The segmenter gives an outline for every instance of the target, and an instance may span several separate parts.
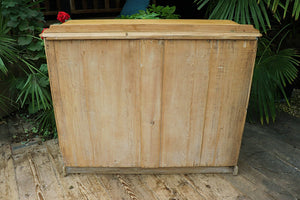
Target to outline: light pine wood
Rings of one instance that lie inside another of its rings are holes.
[[[94,20],[74,21],[58,26],[53,26],[44,34],[51,87],[60,145],[67,172],[94,172],[111,173],[115,172],[132,173],[160,172],[179,166],[178,172],[232,172],[232,167],[237,165],[242,134],[244,126],[257,45],[256,37],[260,36],[259,32],[249,25],[240,25],[230,21],[217,20]],[[223,170],[213,170],[204,167],[218,167]]]
[[[136,166],[140,161],[140,142],[140,111],[138,107],[140,99],[140,95],[135,92],[140,88],[139,75],[141,69],[139,65],[135,49],[140,47],[137,41],[133,41],[129,44],[132,50],[128,52],[124,45],[127,45],[126,41],[98,41],[97,47],[101,47],[103,49],[90,49],[89,46],[96,44],[92,41],[86,42],[76,41],[74,44],[78,51],[74,54],[66,49],[73,48],[67,42],[55,44],[56,54],[56,59],[62,61],[57,64],[57,71],[55,75],[58,79],[60,91],[70,91],[64,94],[60,102],[62,106],[57,106],[56,112],[74,116],[74,118],[65,118],[65,122],[57,121],[58,124],[65,123],[69,125],[64,128],[73,135],[64,134],[60,136],[60,140],[67,142],[61,145],[66,164],[68,166],[118,166],[125,167]],[[81,142],[81,133],[90,133],[87,140]],[[100,63],[89,62],[99,57],[99,53],[104,56]],[[91,155],[88,151],[81,151],[90,147],[94,150]],[[114,46],[117,51],[108,51],[106,50]],[[70,65],[68,58],[72,58],[74,65]],[[80,67],[84,62],[90,63],[83,68]],[[116,54],[123,55],[123,58],[115,58]],[[127,63],[122,62],[126,60],[128,61],[131,57],[131,61]],[[97,155],[101,155],[102,159],[97,159]],[[77,156],[74,152],[78,152],[80,156]],[[99,107],[93,107],[97,103]],[[67,148],[68,144],[73,147]],[[119,73],[114,74],[115,71]]]
[[[234,22],[226,20],[170,20],[128,20],[124,19],[122,20],[71,20],[61,25],[53,25],[41,34],[41,36],[49,40],[53,40],[96,39],[165,39],[243,39],[241,40],[250,39],[255,39],[261,36],[258,30],[254,29],[252,25],[240,25]]]
[[[139,42],[141,46],[140,64],[141,72],[140,76],[141,80],[141,88],[146,88],[141,90],[141,122],[142,122],[140,131],[141,137],[141,162],[140,167],[150,167],[155,168],[160,166],[160,145],[161,117],[161,103],[163,71],[163,64],[164,60],[163,56],[164,48],[164,40],[143,40]]]
[[[159,20],[155,19],[141,19],[132,20],[124,19],[109,19],[93,20],[85,19],[83,20],[72,20],[65,23],[63,24],[66,25],[87,25],[91,24],[95,25],[104,24],[132,24],[165,24],[163,25],[170,24],[197,24],[222,25],[226,24],[227,25],[238,25],[236,22],[228,20],[208,20],[188,19],[189,20],[183,19],[175,19],[177,20],[171,19],[166,19],[168,20],[162,19]]]
[[[235,166],[237,162],[243,128],[246,115],[246,111],[250,89],[253,68],[248,66],[254,66],[254,61],[256,49],[256,41],[237,41],[233,43],[230,41],[225,40],[223,41],[211,41],[211,50],[209,58],[209,65],[210,67],[206,109],[205,114],[205,123],[203,129],[203,137],[201,149],[201,165],[206,166]],[[219,51],[219,49],[226,49],[226,51]]]
[[[163,84],[162,110],[161,147],[161,167],[168,167],[200,166],[200,153],[202,142],[202,133],[205,117],[205,109],[207,98],[207,91],[209,74],[208,74],[210,65],[207,58],[210,52],[208,52],[209,46],[208,42],[193,40],[189,41],[183,40],[171,40],[166,42],[165,47],[165,58]]]

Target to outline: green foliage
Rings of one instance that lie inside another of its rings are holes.
[[[20,90],[20,92],[16,102],[20,101],[22,107],[26,104],[28,104],[28,109],[30,114],[36,113],[37,112],[42,109],[48,109],[51,105],[51,97],[49,87],[49,82],[48,77],[40,73],[29,73],[26,80],[24,79],[19,79],[16,84],[16,88]]]
[[[249,117],[255,118],[259,117],[262,124],[263,124],[264,120],[269,124],[269,118],[272,118],[273,122],[275,121],[276,113],[275,101],[279,99],[280,97],[278,90],[288,103],[284,88],[287,82],[292,83],[297,76],[297,69],[295,66],[299,65],[299,61],[295,58],[299,56],[294,49],[285,49],[275,53],[272,51],[268,54],[263,55],[257,58],[256,63],[254,70],[251,92],[249,107]]]
[[[173,13],[175,12],[176,8],[175,6],[170,7],[168,6],[157,6],[153,4],[154,5],[149,6],[146,11],[139,11],[139,13],[128,16],[121,15],[121,19],[178,19],[179,17],[179,15]]]
[[[7,105],[10,105],[13,109],[15,106],[14,102],[11,102],[13,101],[9,98],[5,96],[0,94],[0,111],[1,111],[8,114],[11,111],[9,106]]]
[[[6,65],[9,63],[11,64],[17,61],[17,56],[18,50],[14,47],[16,47],[16,44],[15,40],[10,37],[10,36],[0,33],[0,72],[1,72],[5,75],[7,75],[8,71],[8,69]]]
[[[24,107],[28,109],[28,113],[32,116],[36,116],[37,128],[30,131],[35,133],[39,132],[46,137],[50,138],[57,135],[56,130],[49,84],[48,73],[44,48],[44,43],[42,39],[37,36],[42,32],[44,20],[43,15],[35,6],[37,4],[42,1],[22,0],[0,0],[1,17],[0,24],[0,75],[8,76],[9,73],[12,79],[12,80],[5,79],[4,81],[10,81],[10,86],[11,90],[16,96],[15,102],[19,103],[20,108]],[[1,109],[7,107],[8,101],[13,101],[0,95],[0,103]],[[7,64],[8,63],[18,70],[10,69]]]
[[[250,99],[249,104],[248,119],[253,120],[251,119],[259,118],[261,123],[263,124],[265,120],[268,124],[271,118],[274,123],[276,116],[276,109],[275,102],[283,96],[286,102],[289,104],[284,88],[288,83],[290,84],[296,79],[298,71],[296,67],[299,65],[299,54],[293,49],[286,49],[280,50],[280,46],[285,37],[289,33],[285,29],[290,25],[288,25],[283,28],[271,39],[269,39],[265,36],[259,39],[258,44],[258,48],[252,83]],[[283,31],[286,31],[286,33],[281,39],[277,45],[273,43],[276,38],[278,38]]]
[[[52,137],[56,138],[57,136],[57,131],[56,127],[55,122],[54,110],[52,106],[48,109],[45,109],[38,113],[37,118],[36,116],[36,121],[39,125],[40,132],[43,134],[44,138],[48,138]],[[51,133],[51,135],[48,134]]]
[[[34,7],[37,4],[42,1],[22,0],[2,0],[1,3],[2,10],[1,11],[2,16],[8,20],[6,24],[9,29],[9,34],[16,40],[18,44],[18,48],[21,52],[22,57],[29,61],[33,60],[34,61],[45,58],[44,54],[44,50],[42,45],[40,45],[41,42],[37,36],[41,33],[44,23],[44,18],[42,12],[39,11],[39,9]]]
[[[17,61],[17,57],[18,51],[15,47],[16,47],[16,41],[8,35],[8,33],[10,30],[7,26],[7,21],[1,14],[0,17],[0,74],[1,72],[5,75],[7,75],[8,71],[8,69],[6,65],[8,63],[12,64],[12,63]],[[0,6],[0,11],[2,10]],[[0,79],[1,81],[1,77]]]
[[[300,5],[299,0],[285,0],[287,1],[279,0],[220,0],[222,1],[214,0],[195,0],[198,6],[198,10],[203,9],[205,5],[208,5],[208,13],[209,19],[226,19],[233,20],[239,23],[244,24],[254,24],[256,28],[264,31],[265,32],[267,31],[267,27],[271,28],[270,17],[275,17],[276,21],[281,21],[281,18],[285,18],[291,6],[293,7],[291,15],[298,21],[300,10]],[[272,13],[272,15],[269,14]]]

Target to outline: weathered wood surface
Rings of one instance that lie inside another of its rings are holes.
[[[257,39],[261,34],[250,25],[240,25],[232,21],[224,20],[73,20],[58,26],[52,26],[41,35],[45,38],[46,52],[59,140],[64,162],[68,172],[76,172],[75,167],[108,168],[123,168],[128,167],[139,168],[202,167],[232,167],[237,164],[242,134],[244,126],[256,51]]]
[[[156,40],[147,38],[143,40],[127,39],[71,40],[45,40],[47,59],[60,145],[66,167],[106,167],[110,168],[125,167],[145,168],[180,167],[231,167],[237,164],[240,146],[245,120],[256,51],[257,42],[253,36],[244,40],[225,40],[221,39],[211,40],[194,40],[189,38],[163,39]],[[230,21],[215,21],[210,22],[198,20],[167,21],[139,21],[129,25],[127,21],[98,21],[98,29],[105,25],[115,27],[115,33],[119,35],[118,26],[124,25],[130,29],[135,28],[142,34],[147,25],[153,25],[157,28],[165,29],[165,25],[173,28],[167,31],[174,33],[184,26],[204,27],[203,34],[210,36],[205,27],[213,30],[220,26],[220,30],[238,32],[258,34],[256,30],[249,26],[242,28],[237,24]],[[72,28],[87,25],[91,25],[93,21],[74,22],[61,27],[61,32],[72,33]],[[53,34],[60,35],[55,28],[51,28]]]
[[[240,25],[232,21],[226,20],[192,20],[188,19],[178,20],[179,19],[174,20],[170,19],[166,20],[150,20],[152,19],[144,20],[128,20],[124,19],[120,20],[71,20],[61,25],[52,25],[49,30],[47,30],[40,35],[47,40],[78,40],[85,39],[83,40],[92,39],[188,39],[232,39],[245,40],[249,39],[254,40],[261,35],[258,30],[254,29],[252,25]]]
[[[299,141],[292,146],[289,141],[299,131],[288,125],[284,136],[273,131],[280,127],[264,127],[246,124],[239,162],[239,173],[237,177],[230,174],[182,174],[160,175],[111,175],[89,174],[71,174],[66,177],[63,176],[63,162],[57,140],[51,140],[44,143],[21,147],[11,150],[9,143],[0,145],[0,200],[27,200],[36,199],[40,200],[53,199],[66,199],[113,200],[118,199],[131,200],[135,199],[142,200],[152,199],[157,200],[175,199],[190,200],[270,200],[295,200],[300,198],[299,173]],[[15,123],[10,123],[16,130],[21,131],[22,127],[18,128]],[[5,126],[2,130],[7,131],[10,127]]]

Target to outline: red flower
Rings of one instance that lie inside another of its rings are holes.
[[[49,28],[43,28],[42,32],[41,33],[41,34],[47,29]],[[42,37],[41,35],[41,39],[45,39]]]
[[[60,11],[57,16],[57,20],[58,20],[63,23],[67,20],[71,19],[70,18],[70,15],[68,13]]]

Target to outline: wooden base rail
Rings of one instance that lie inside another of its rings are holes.
[[[89,173],[110,174],[182,174],[203,173],[207,174],[216,173],[232,173],[233,175],[237,175],[238,173],[238,166],[228,167],[171,167],[157,168],[153,168],[121,167],[87,167],[67,167],[67,166],[63,168],[64,176],[67,176],[68,174],[75,173]]]

